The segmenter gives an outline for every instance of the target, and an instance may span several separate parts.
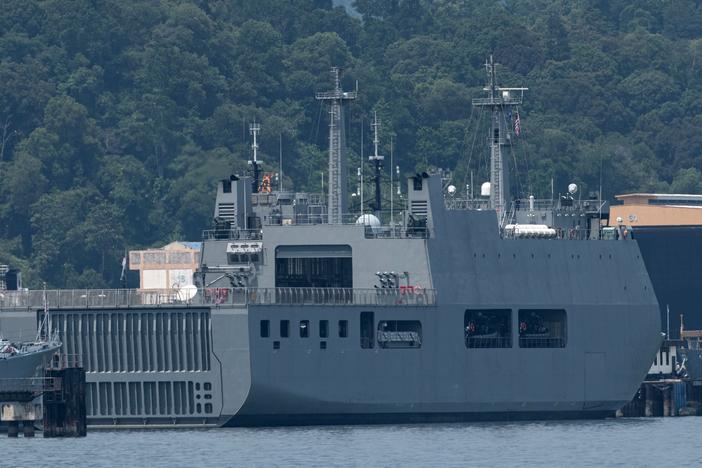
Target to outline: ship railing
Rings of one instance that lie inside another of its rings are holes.
[[[566,339],[562,337],[531,337],[519,336],[519,348],[561,348],[565,347]]]
[[[411,288],[377,288],[372,289],[344,288],[308,288],[282,287],[280,288],[211,288],[191,289],[105,289],[4,291],[0,296],[0,310],[23,309],[42,310],[45,306],[50,310],[63,309],[102,309],[139,307],[148,308],[164,306],[242,305],[254,304],[267,305],[364,305],[391,306],[413,306],[434,305],[436,301],[436,293],[434,289]]]
[[[511,336],[466,336],[466,347],[473,349],[498,348],[512,348],[512,340]]]
[[[188,303],[190,294],[186,290],[176,289],[156,289],[152,290],[142,289],[68,289],[64,290],[38,290],[4,291],[0,294],[0,309],[14,309],[18,308],[41,309],[45,306],[51,309],[92,308],[103,308],[141,306],[155,306],[178,303]]]
[[[211,229],[202,231],[202,240],[262,240],[262,229]]]
[[[446,210],[490,210],[490,203],[489,199],[485,198],[480,199],[464,198],[452,196],[448,196],[444,199]]]
[[[351,226],[363,227],[366,238],[376,238],[380,239],[397,238],[426,238],[431,237],[432,233],[430,229],[425,226],[405,226],[402,221],[403,217],[401,211],[396,211],[391,215],[389,209],[371,214],[376,220],[370,217],[371,213],[365,213],[364,219],[360,213],[349,213],[343,214],[338,222],[329,223],[327,214],[298,214],[288,218],[280,216],[269,216],[263,224],[269,226],[288,226],[311,225],[340,226],[346,227]]]
[[[388,306],[413,306],[434,305],[436,301],[436,294],[434,289],[417,289],[413,291],[396,288],[359,289],[355,288],[318,288],[280,287],[278,288],[209,288],[201,291],[201,298],[204,304],[223,305],[227,304],[288,305],[361,305]]]

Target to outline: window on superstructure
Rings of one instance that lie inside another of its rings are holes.
[[[562,309],[519,309],[519,344],[520,348],[565,348],[567,341],[567,320],[566,311]]]
[[[464,315],[464,339],[466,347],[470,349],[485,348],[512,348],[512,313],[510,309],[467,309]]]
[[[305,338],[309,337],[309,321],[307,320],[301,320],[299,326],[299,333],[301,338]]]
[[[270,336],[270,324],[269,320],[261,320],[260,323],[260,336],[264,338],[266,338]]]
[[[322,338],[327,338],[328,336],[328,320],[320,320],[319,323],[319,337]]]
[[[366,349],[370,349],[374,347],[374,312],[361,312],[360,317],[360,340],[361,348]]]
[[[280,336],[281,338],[285,338],[289,337],[289,320],[281,320],[280,323]]]
[[[344,338],[348,337],[348,321],[346,320],[339,320],[338,325],[338,335],[340,338]]]
[[[414,320],[379,320],[377,330],[377,340],[379,348],[420,348],[422,343],[422,326],[420,321]]]
[[[352,251],[349,245],[308,245],[306,246],[277,246],[275,256],[275,287],[280,288],[353,288],[352,260]],[[340,292],[335,295],[319,296],[316,291],[306,290],[300,290],[301,296],[296,295],[293,299],[303,301],[315,300],[330,301],[343,301],[346,297]]]

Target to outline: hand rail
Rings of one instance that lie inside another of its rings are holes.
[[[163,290],[129,289],[104,289],[4,291],[0,296],[0,310],[32,309],[43,310],[45,297],[47,306],[52,310],[63,309],[82,309],[139,308],[149,308],[165,306],[181,306],[185,307],[235,305],[328,305],[423,306],[436,304],[436,291],[432,289],[408,288],[380,288],[376,289],[344,288],[203,288],[191,291],[174,289]]]

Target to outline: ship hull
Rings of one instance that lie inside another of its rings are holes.
[[[38,374],[44,365],[46,365],[52,354],[60,348],[57,346],[51,346],[51,347],[27,354],[18,355],[0,360],[0,379],[24,379],[34,377]]]

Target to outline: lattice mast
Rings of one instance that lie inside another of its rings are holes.
[[[382,207],[381,192],[381,169],[383,166],[382,161],[384,160],[384,156],[378,155],[379,137],[378,132],[380,125],[380,123],[377,118],[377,113],[374,111],[374,119],[371,125],[374,133],[374,137],[373,141],[374,147],[374,154],[369,157],[369,161],[373,162],[375,171],[374,175],[375,193],[374,210],[379,218]]]
[[[473,99],[473,106],[491,113],[490,126],[490,132],[488,138],[488,145],[490,149],[490,207],[498,212],[498,218],[503,215],[506,203],[510,197],[508,164],[503,161],[503,152],[502,147],[510,144],[512,125],[507,116],[511,114],[511,109],[522,104],[523,94],[528,88],[521,87],[513,88],[498,87],[496,80],[496,66],[491,55],[485,65],[488,77],[488,83],[484,90],[488,93],[488,97]]]
[[[250,133],[253,137],[253,141],[251,146],[252,150],[252,159],[247,162],[252,168],[253,177],[252,184],[252,193],[258,193],[260,185],[260,174],[261,166],[262,162],[258,160],[257,153],[259,147],[257,141],[257,136],[260,131],[260,125],[254,121],[254,123],[250,124]]]
[[[340,76],[340,69],[332,66],[331,73],[334,86],[334,90],[316,94],[316,99],[329,102],[330,108],[329,143],[328,192],[328,223],[333,224],[338,224],[342,222],[342,216],[348,205],[347,180],[345,154],[345,142],[344,119],[342,106],[344,102],[356,99],[358,91],[350,92],[345,92],[341,89]]]

